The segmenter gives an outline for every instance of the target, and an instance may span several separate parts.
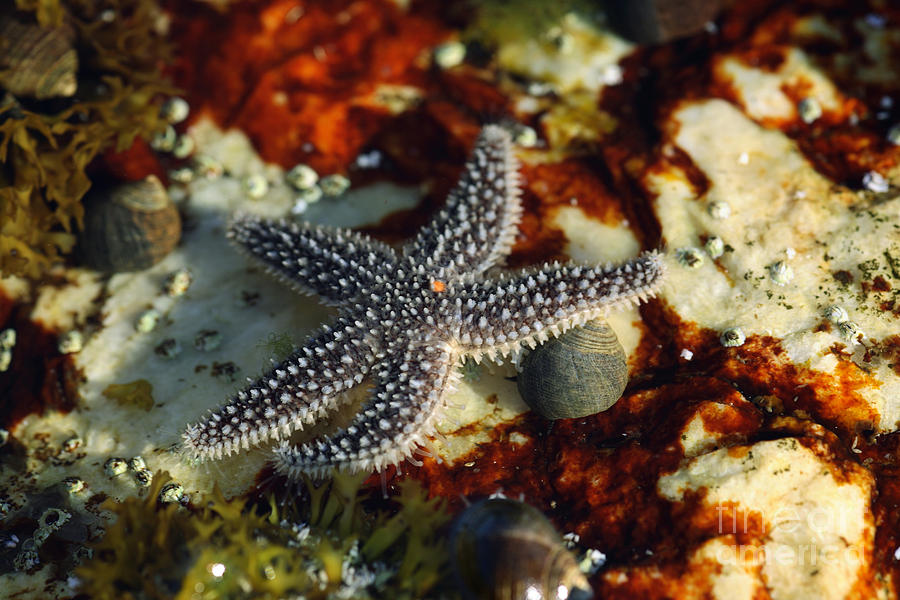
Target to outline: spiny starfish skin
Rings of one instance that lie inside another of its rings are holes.
[[[619,267],[547,264],[540,267],[488,277],[485,272],[509,253],[521,214],[518,171],[509,134],[499,126],[485,126],[462,175],[442,211],[400,252],[356,232],[242,216],[231,225],[230,236],[246,251],[296,288],[319,295],[325,302],[340,308],[335,323],[321,327],[301,348],[197,424],[189,426],[183,436],[187,450],[199,458],[218,458],[273,439],[279,440],[337,410],[347,399],[346,391],[368,379],[374,382],[373,392],[349,426],[329,437],[292,448],[285,440],[275,451],[275,469],[294,479],[305,473],[318,477],[335,468],[351,471],[380,471],[407,458],[434,433],[449,394],[461,376],[457,367],[465,358],[501,357],[536,344],[623,305],[637,304],[656,292],[665,273],[661,255],[651,251]]]

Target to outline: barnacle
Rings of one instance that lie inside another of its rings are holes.
[[[226,500],[218,489],[191,511],[176,503],[159,502],[160,491],[172,487],[168,473],[157,473],[146,495],[119,503],[109,501],[103,506],[117,514],[117,520],[93,547],[93,557],[77,570],[82,592],[93,598],[187,598],[199,591],[204,599],[305,597],[311,599],[331,597],[335,594],[362,599],[374,597],[417,598],[428,592],[444,574],[447,557],[436,542],[436,533],[449,519],[440,500],[427,500],[419,484],[409,479],[400,484],[397,511],[365,508],[367,493],[360,488],[365,476],[340,475],[318,486],[306,479],[296,498],[280,502],[269,494],[257,501],[237,499]]]
[[[0,92],[0,272],[36,277],[72,248],[75,240],[73,230],[81,226],[83,211],[81,200],[91,184],[85,169],[98,154],[110,148],[120,152],[130,147],[136,136],[147,137],[164,126],[158,110],[158,99],[175,91],[162,81],[158,64],[168,56],[168,48],[154,26],[159,10],[154,0],[105,0],[99,3],[76,0],[17,0],[18,13],[0,16],[49,27],[70,23],[75,32],[74,47],[78,54],[78,89],[72,97],[40,102]],[[101,12],[115,16],[111,19],[98,18]]]

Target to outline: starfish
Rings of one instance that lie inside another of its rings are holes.
[[[518,166],[507,131],[490,124],[482,129],[461,177],[440,213],[399,251],[355,231],[241,216],[230,226],[229,237],[276,275],[300,291],[317,294],[325,303],[339,308],[335,322],[321,326],[298,350],[184,433],[185,448],[198,458],[219,458],[273,439],[283,441],[275,450],[275,469],[293,479],[304,473],[320,477],[335,468],[350,471],[381,471],[406,459],[416,462],[412,454],[431,437],[446,407],[446,399],[462,375],[457,367],[469,356],[477,360],[508,356],[624,305],[637,304],[656,292],[664,275],[664,261],[658,252],[648,252],[620,266],[554,264],[491,276],[487,272],[510,252],[521,213]],[[286,437],[332,413],[349,401],[347,391],[368,379],[375,387],[349,426],[332,435],[295,447]]]

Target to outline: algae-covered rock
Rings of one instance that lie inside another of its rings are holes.
[[[116,513],[116,521],[93,547],[93,557],[77,570],[81,591],[93,598],[190,598],[197,593],[208,599],[237,598],[420,598],[432,588],[444,573],[447,557],[434,536],[448,519],[440,500],[427,500],[419,484],[409,479],[402,484],[396,512],[366,508],[367,492],[360,487],[365,476],[336,475],[334,479],[316,486],[310,481],[281,501],[269,494],[257,502],[238,499],[226,500],[218,489],[201,502],[196,498],[191,509],[160,494],[172,487],[168,473],[158,473],[144,498],[131,498],[121,503],[109,501],[103,507]]]
[[[162,96],[173,91],[162,79],[158,68],[168,55],[168,47],[155,27],[160,11],[154,0],[116,0],[104,4],[101,18],[99,5],[70,1],[17,1],[18,11],[0,13],[0,30],[11,29],[33,40],[47,52],[48,39],[56,57],[46,58],[47,66],[35,59],[4,66],[0,98],[0,265],[0,273],[37,277],[74,246],[74,230],[80,227],[83,214],[81,199],[92,184],[85,170],[98,154],[108,149],[120,151],[130,147],[137,136],[147,138],[164,126],[157,107]],[[25,77],[24,70],[47,70]],[[71,32],[71,41],[61,32]]]

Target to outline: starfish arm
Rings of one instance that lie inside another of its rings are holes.
[[[362,381],[375,363],[379,337],[361,323],[342,317],[333,325],[324,327],[303,346],[235,396],[227,403],[210,413],[198,423],[187,427],[183,435],[185,449],[192,456],[203,459],[217,458],[284,436],[313,422],[322,415],[333,411],[346,397],[345,392]]]
[[[349,426],[330,437],[295,447],[284,444],[275,451],[275,468],[293,480],[304,474],[322,476],[335,469],[353,472],[362,471],[381,471],[389,466],[398,464],[410,456],[414,449],[433,433],[444,406],[444,400],[460,376],[456,365],[458,357],[446,343],[420,343],[388,355],[396,357],[384,362],[377,374],[378,383],[373,394]]]
[[[531,347],[570,328],[604,315],[613,309],[645,300],[659,289],[665,270],[662,254],[649,252],[619,266],[595,267],[571,264],[562,266],[555,264],[505,277],[495,282],[476,282],[468,285],[462,292],[456,334],[462,353],[475,358],[505,356],[527,345]]]
[[[362,234],[347,230],[283,221],[270,221],[247,215],[236,218],[229,228],[229,235],[242,249],[265,265],[269,271],[301,292],[317,294],[328,304],[337,305],[362,297],[366,290],[373,286],[377,273],[398,263],[398,259],[393,249]]]
[[[451,192],[444,207],[435,217],[404,250],[407,259],[414,264],[424,265],[434,271],[436,275],[451,276],[458,273],[477,275],[495,264],[508,253],[514,241],[521,213],[518,162],[513,153],[511,137],[507,131],[497,125],[487,125],[482,131],[457,185]]]

